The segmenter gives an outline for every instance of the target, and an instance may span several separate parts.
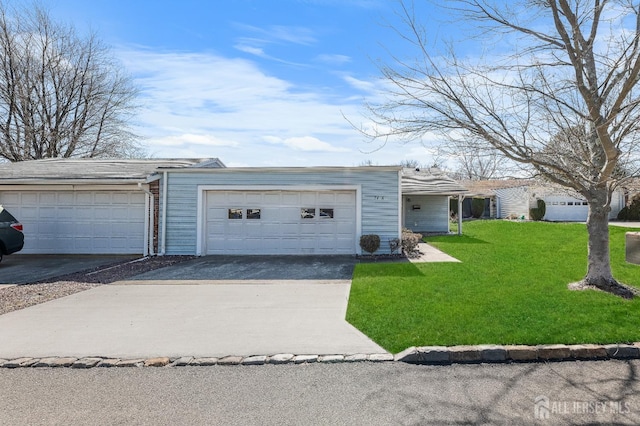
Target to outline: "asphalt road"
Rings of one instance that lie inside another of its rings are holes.
[[[386,425],[441,424],[640,424],[640,382],[638,376],[640,361],[594,361],[584,362],[434,366],[417,366],[398,363],[374,363],[160,368],[96,368],[88,370],[58,369],[0,369],[0,424],[15,425],[89,424],[94,425],[201,425]],[[545,419],[536,419],[536,397],[538,416],[549,416]]]

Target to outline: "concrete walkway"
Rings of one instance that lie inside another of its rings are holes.
[[[249,280],[224,275],[227,281],[184,279],[167,267],[167,282],[158,276],[97,287],[93,289],[0,316],[0,358],[67,356],[80,358],[94,356],[125,358],[164,356],[175,357],[183,356],[206,357],[269,355],[280,353],[305,354],[327,354],[386,353],[386,351],[345,321],[351,279],[315,279],[311,276],[295,280],[256,278],[256,270],[244,265],[255,275]],[[204,258],[194,262],[194,269],[202,270]],[[313,269],[322,270],[315,259],[310,259]],[[343,270],[336,261],[335,270]],[[255,266],[259,259],[253,259]]]
[[[420,263],[443,262],[460,262],[459,260],[426,243],[418,243],[418,252],[421,253],[417,256],[408,258],[409,262],[414,263]]]

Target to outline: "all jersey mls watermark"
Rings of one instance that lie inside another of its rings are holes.
[[[578,415],[587,415],[594,416],[605,415],[609,416],[616,415],[623,415],[631,413],[633,407],[628,401],[606,400],[576,401],[560,400],[550,400],[547,396],[541,395],[535,398],[534,403],[534,419],[543,420],[551,418],[555,416]]]

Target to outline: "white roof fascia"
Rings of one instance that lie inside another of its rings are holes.
[[[329,172],[352,171],[357,172],[380,171],[394,171],[401,170],[402,166],[358,166],[352,167],[330,166],[320,166],[316,167],[244,167],[206,168],[198,167],[176,168],[166,167],[168,168],[158,168],[159,171],[186,173],[191,173],[195,172],[204,173],[233,173],[244,172],[249,173],[272,172],[290,172],[294,173],[301,172]]]

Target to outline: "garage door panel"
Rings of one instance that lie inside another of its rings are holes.
[[[317,191],[210,191],[205,194],[206,203],[204,247],[207,254],[222,254],[226,253],[247,254],[351,254],[355,252],[356,215],[355,191]],[[228,219],[227,211],[231,208],[243,209],[243,219]],[[260,209],[260,219],[247,219],[247,209]],[[320,209],[333,209],[334,217],[319,216]],[[300,211],[305,207],[314,215],[303,219]]]
[[[87,251],[92,249],[92,239],[88,237],[78,237],[80,238],[75,238],[73,241],[75,250],[79,250],[82,251],[87,250]],[[67,240],[67,244],[71,241]]]
[[[122,204],[127,205],[131,202],[130,198],[130,194],[126,194],[112,193],[109,197],[105,197],[105,203],[112,204]]]
[[[112,219],[116,221],[120,220],[121,221],[126,222],[130,216],[130,212],[128,208],[122,208],[117,207],[113,208],[107,208],[95,210],[97,215],[107,213],[109,213]]]
[[[333,193],[320,193],[319,192],[317,201],[319,205],[326,204],[324,203],[329,204],[334,205],[332,204],[337,204],[336,201],[337,195]]]
[[[22,253],[112,254],[139,254],[143,253],[144,237],[144,193],[136,191],[52,191],[7,191],[0,193],[0,202],[23,223],[25,231],[25,246]]]
[[[281,247],[284,249],[296,249],[300,247],[300,240],[297,238],[282,238],[281,243]]]
[[[246,194],[246,202],[249,203],[257,203],[262,204],[263,198],[263,197],[262,193],[256,192],[250,192]]]
[[[66,222],[64,223],[60,223],[56,224],[58,225],[56,230],[60,233],[66,235],[71,235],[75,232],[76,232],[78,228],[76,227],[74,223]]]
[[[100,219],[106,219],[109,217],[109,213],[107,209],[100,209],[96,210],[95,208],[87,207],[78,207],[74,209],[70,208],[69,209],[61,208],[56,209],[55,214],[61,218],[65,217],[68,218],[74,218],[77,220],[85,220],[90,221],[95,218]],[[102,216],[99,214],[102,213]]]
[[[300,199],[300,194],[298,193],[293,193],[285,192],[281,194],[282,200],[282,204],[285,205],[299,205],[303,203]]]
[[[318,233],[325,234],[335,234],[337,226],[335,225],[337,225],[334,221],[329,222],[321,220],[318,224],[316,229]]]
[[[97,205],[112,205],[116,203],[117,203],[117,197],[112,197],[112,195],[107,193],[108,194],[101,193],[99,194],[95,194],[94,197],[93,203]]]
[[[338,221],[351,221],[354,216],[355,218],[355,209],[351,208],[348,208],[343,207],[339,208],[335,208],[334,211],[334,216],[333,218]]]
[[[10,205],[19,205],[19,197],[17,194],[4,192],[2,195],[3,204]]]
[[[95,203],[94,198],[94,196],[92,192],[82,192],[74,194],[73,193],[74,203],[75,203],[79,205],[91,205]]]
[[[27,208],[29,209],[20,209],[15,211],[11,209],[12,214],[15,216],[20,218],[19,220],[24,222],[33,219],[37,218],[39,213],[37,209],[31,208]],[[6,202],[5,204],[9,210],[9,208],[10,202]]]
[[[319,228],[319,224],[311,222],[304,222],[299,224],[298,228],[299,232],[303,234],[314,235],[318,232]]]
[[[298,223],[300,216],[300,207],[283,207],[278,209],[271,209],[269,218],[278,219],[282,221],[288,221]]]
[[[37,201],[40,204],[56,204],[57,202],[57,194],[53,193],[41,193]]]
[[[72,205],[74,204],[74,200],[73,193],[60,193],[57,200],[59,205],[60,204]]]
[[[279,193],[265,193],[263,196],[263,201],[265,205],[277,205],[281,204],[281,197]]]
[[[338,193],[335,200],[336,204],[342,205],[349,206],[353,205],[354,201],[354,195],[352,194],[342,193]]]
[[[336,233],[340,235],[345,235],[349,234],[349,236],[352,232],[352,227],[350,223],[343,222],[339,222],[337,223],[336,224]]]
[[[316,193],[312,192],[308,193],[304,193],[300,195],[300,204],[303,204],[316,205],[318,197]]]

